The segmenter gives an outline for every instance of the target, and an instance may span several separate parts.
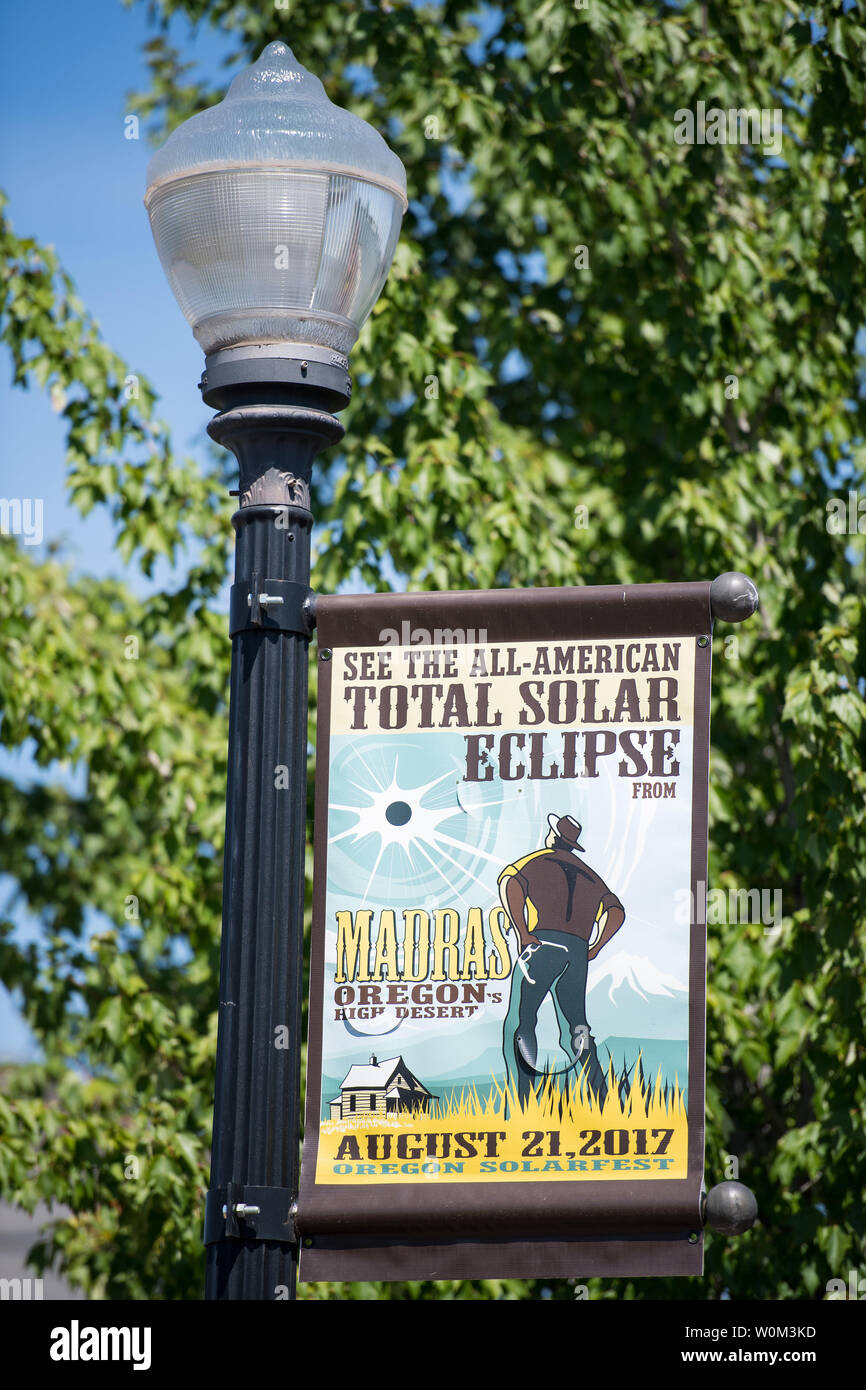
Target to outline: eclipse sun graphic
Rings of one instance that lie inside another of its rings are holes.
[[[350,745],[335,757],[332,768],[329,807],[329,861],[332,887],[349,894],[365,908],[419,906],[443,900],[467,907],[485,899],[479,880],[486,866],[492,870],[498,861],[490,852],[496,836],[496,810],[489,806],[471,805],[460,784],[462,766],[451,750],[436,756],[429,743],[401,741],[399,753],[392,739],[366,741],[362,750]]]

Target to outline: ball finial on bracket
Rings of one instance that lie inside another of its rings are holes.
[[[713,579],[710,589],[710,605],[713,618],[732,623],[743,621],[753,615],[759,604],[758,591],[753,581],[740,572],[726,572]]]
[[[751,1228],[758,1216],[758,1205],[754,1194],[748,1187],[738,1181],[728,1180],[715,1185],[704,1197],[704,1221],[714,1230],[724,1235],[733,1236],[741,1234]]]

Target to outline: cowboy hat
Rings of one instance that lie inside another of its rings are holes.
[[[553,813],[548,815],[548,823],[550,828],[556,835],[567,843],[572,848],[585,853],[584,848],[579,842],[582,831],[582,825],[569,815],[560,817]]]

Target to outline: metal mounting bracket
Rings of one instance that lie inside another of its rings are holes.
[[[276,1241],[297,1244],[298,1239],[294,1222],[296,1199],[290,1189],[245,1185],[229,1182],[225,1188],[210,1189],[206,1195],[204,1233],[204,1244],[208,1245],[231,1239]]]
[[[249,581],[233,584],[230,593],[229,633],[231,637],[244,630],[278,630],[310,637],[314,626],[314,594],[308,587],[293,581],[266,579],[254,571]]]

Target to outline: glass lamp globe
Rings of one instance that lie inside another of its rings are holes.
[[[176,298],[206,355],[246,345],[280,344],[324,348],[347,356],[379,295],[388,273],[407,204],[405,169],[378,131],[329,101],[320,80],[300,65],[287,45],[275,41],[266,47],[257,62],[235,77],[224,100],[180,125],[149,161],[145,202],[160,259]]]

